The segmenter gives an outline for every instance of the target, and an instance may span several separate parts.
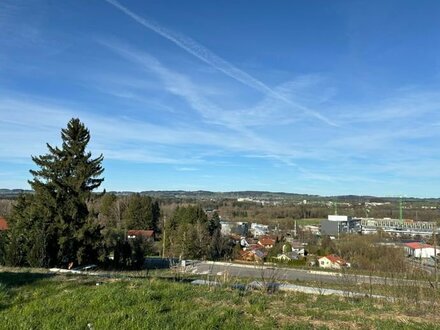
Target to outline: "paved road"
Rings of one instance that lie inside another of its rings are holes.
[[[423,259],[422,261],[413,259],[407,259],[407,262],[414,267],[418,268],[418,269],[422,270],[431,275],[434,275],[436,271],[435,268],[434,262],[428,261],[423,262]],[[437,269],[437,272],[440,273],[440,269]]]
[[[419,284],[429,286],[429,283],[425,282],[408,280],[359,275],[352,275],[336,273],[332,273],[321,271],[312,271],[287,268],[279,268],[267,266],[262,266],[244,265],[219,262],[220,263],[208,262],[200,262],[192,265],[184,271],[195,274],[202,274],[221,275],[228,274],[229,276],[241,278],[250,278],[262,280],[266,282],[275,281],[296,281],[294,280],[308,281],[342,283],[352,284],[359,283],[366,283],[390,285],[400,285],[404,284],[411,285]]]

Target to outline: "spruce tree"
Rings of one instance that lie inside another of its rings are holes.
[[[158,202],[156,201],[153,202],[152,198],[148,196],[143,196],[139,193],[131,195],[128,199],[127,206],[123,213],[124,222],[126,230],[127,229],[153,230],[158,233],[158,224],[160,216],[160,207]]]
[[[99,226],[95,218],[88,210],[87,203],[90,199],[93,190],[99,187],[104,179],[100,177],[104,170],[102,166],[103,156],[95,158],[86,149],[90,139],[90,132],[79,119],[71,119],[66,128],[61,130],[62,148],[53,147],[47,143],[49,153],[31,158],[39,168],[30,171],[34,178],[29,182],[35,193],[30,203],[19,206],[28,210],[15,213],[15,223],[30,232],[27,241],[27,246],[36,246],[32,249],[24,248],[27,255],[27,263],[32,265],[49,266],[64,264],[71,262],[82,264],[97,261],[98,253],[102,239]],[[25,213],[26,220],[20,215]]]

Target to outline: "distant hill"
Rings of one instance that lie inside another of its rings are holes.
[[[144,191],[140,193],[143,194],[156,197],[166,197],[189,198],[212,198],[216,199],[221,198],[235,199],[240,198],[268,199],[289,199],[320,198],[320,196],[315,195],[311,195],[291,193],[278,192],[258,191],[243,191],[221,192],[201,191],[203,190],[195,191],[187,191],[179,190],[177,191]]]
[[[7,199],[11,198],[15,198],[19,196],[20,194],[25,193],[33,193],[33,191],[32,190],[14,189],[0,189],[0,198]]]
[[[151,190],[139,192],[141,194],[157,198],[178,199],[191,199],[196,200],[201,199],[205,200],[214,199],[232,199],[247,198],[263,200],[282,200],[301,201],[305,200],[310,201],[325,201],[348,202],[397,202],[399,197],[362,196],[354,195],[326,196],[280,192],[258,191],[242,191],[216,192],[201,190],[195,191],[173,190]],[[32,193],[32,190],[14,189],[0,189],[0,198],[7,199],[12,198],[16,198],[23,193]],[[424,198],[404,197],[404,201],[440,203],[440,198]],[[109,193],[113,193],[119,196],[130,195],[136,193],[131,191],[109,191]]]
[[[172,190],[168,191],[142,191],[141,194],[159,198],[201,199],[229,199],[248,198],[264,200],[284,200],[301,201],[305,200],[310,201],[325,201],[348,202],[395,202],[399,201],[399,197],[385,197],[365,195],[352,195],[326,196],[280,192],[258,191],[241,191],[219,192],[206,191],[202,190],[196,191]],[[423,202],[440,202],[440,198],[426,198],[404,197],[404,201]],[[134,192],[112,192],[118,195],[126,195],[131,194]]]

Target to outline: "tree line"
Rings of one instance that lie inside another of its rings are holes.
[[[93,158],[91,153],[86,149],[90,139],[90,132],[80,120],[73,118],[61,132],[62,147],[54,147],[47,143],[48,152],[44,155],[31,157],[37,168],[30,170],[33,178],[28,182],[35,193],[20,195],[8,216],[9,230],[0,233],[0,265],[43,267],[82,265],[92,263],[122,268],[142,268],[146,256],[161,252],[170,257],[217,259],[227,257],[232,249],[231,243],[220,235],[220,220],[217,214],[209,219],[201,207],[192,205],[177,207],[167,221],[162,220],[159,200],[154,200],[150,197],[138,194],[126,196],[94,192],[103,182],[103,155]],[[155,242],[142,236],[129,239],[127,234],[129,230],[152,230],[163,241]]]

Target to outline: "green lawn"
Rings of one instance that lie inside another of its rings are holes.
[[[258,291],[242,292],[228,288],[196,287],[186,283],[180,283],[158,278],[110,279],[82,276],[53,276],[40,272],[34,273],[0,269],[0,329],[178,329],[328,329],[440,329],[439,316],[434,313],[417,311],[388,303],[366,299],[348,299],[340,297],[307,295],[298,293],[280,293],[270,294]]]

